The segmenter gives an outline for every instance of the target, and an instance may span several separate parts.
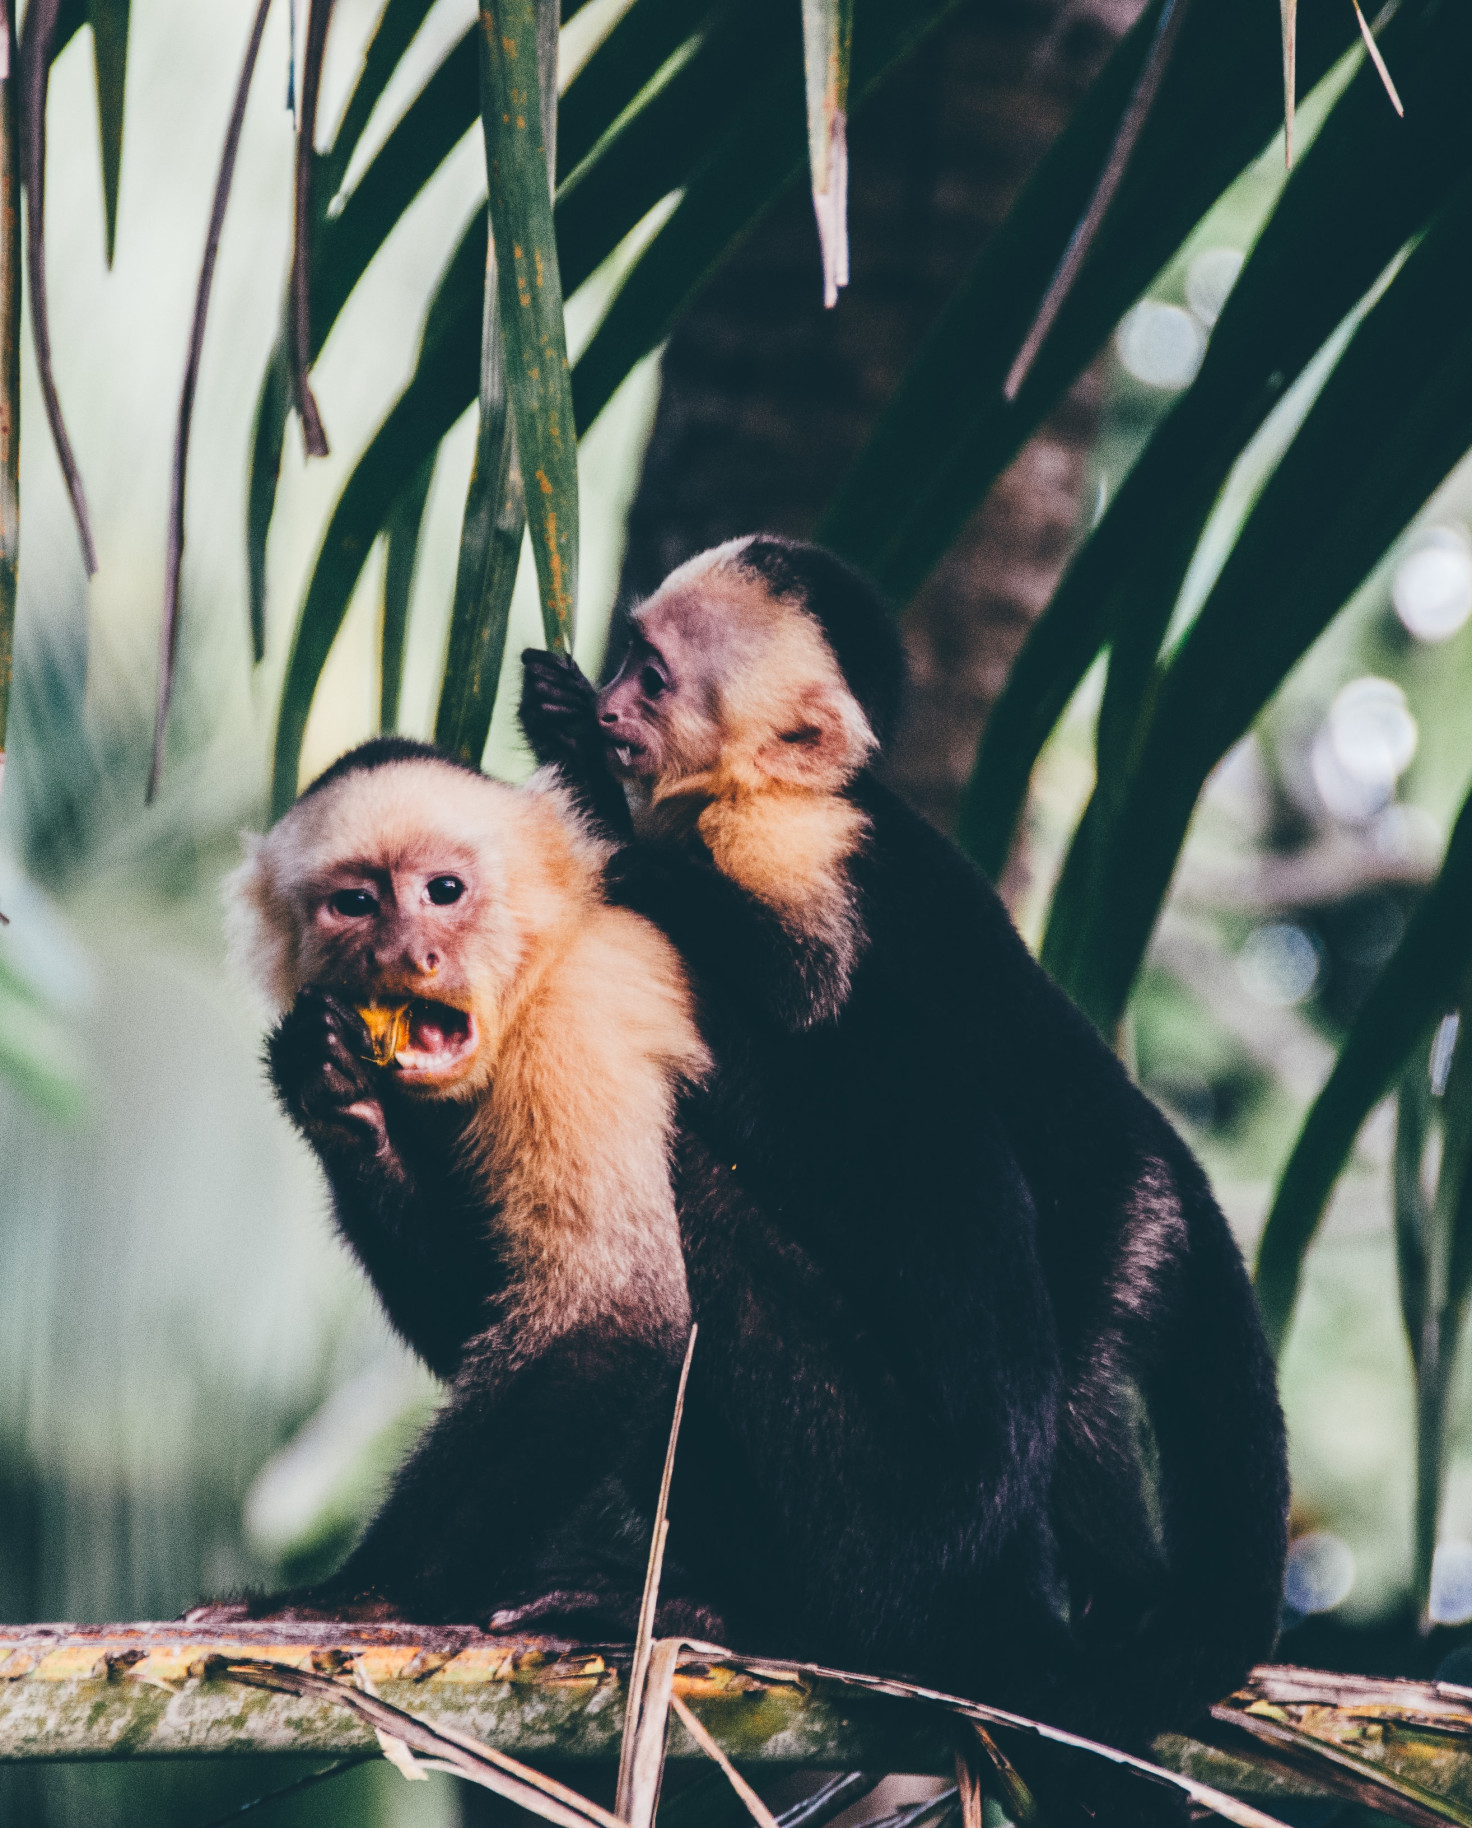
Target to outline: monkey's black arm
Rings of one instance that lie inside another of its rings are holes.
[[[623,847],[606,866],[605,883],[609,899],[640,914],[661,928],[684,959],[705,994],[734,996],[746,1010],[757,1009],[789,1034],[798,1034],[839,1013],[846,974],[831,945],[787,927],[771,908],[718,870],[703,845],[693,839],[638,842]]]
[[[568,790],[601,834],[619,842],[632,834],[630,813],[622,787],[611,770],[597,715],[597,691],[571,657],[538,648],[523,651],[523,679],[518,715],[524,737],[539,765],[554,765]]]
[[[388,1073],[364,1059],[368,1037],[356,1012],[326,990],[308,987],[266,1043],[268,1068],[280,1102],[317,1154],[329,1182],[337,1224],[374,1285],[393,1325],[439,1376],[453,1376],[466,1342],[487,1325],[486,1301],[504,1279],[489,1242],[487,1215],[473,1188],[455,1167],[460,1117],[453,1107],[411,1104],[392,1086]]]
[[[677,1372],[673,1348],[606,1322],[543,1344],[521,1341],[512,1327],[495,1326],[472,1344],[441,1411],[403,1465],[384,1505],[344,1566],[326,1583],[291,1600],[296,1607],[328,1612],[386,1601],[401,1617],[425,1621],[485,1621],[500,1608],[535,1597],[537,1555],[555,1529],[610,1475],[619,1474],[652,1505]],[[609,1544],[590,1544],[589,1565],[608,1552]]]

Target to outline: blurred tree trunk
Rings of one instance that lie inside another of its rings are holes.
[[[823,311],[816,230],[806,188],[793,190],[724,268],[680,323],[667,345],[656,421],[630,520],[621,599],[647,594],[674,565],[706,546],[758,528],[805,535],[871,429],[912,353],[1116,41],[1139,11],[1140,0],[971,0],[856,121],[852,134],[850,187],[852,283],[833,312]],[[942,827],[951,825],[982,725],[1029,625],[1047,601],[1079,524],[1079,498],[1101,390],[1088,374],[986,499],[909,608],[904,625],[914,674],[909,710],[888,767],[895,785]]]

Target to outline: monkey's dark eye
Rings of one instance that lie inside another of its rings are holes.
[[[462,880],[453,875],[446,874],[438,876],[430,880],[427,886],[428,899],[435,905],[440,906],[450,905],[459,900],[465,891],[465,885]]]
[[[659,667],[654,662],[646,662],[641,669],[639,677],[640,688],[646,698],[652,699],[661,695],[668,687],[668,679]]]
[[[329,904],[333,911],[345,917],[364,917],[376,914],[378,910],[377,898],[370,891],[362,889],[346,889],[337,892],[331,896]]]

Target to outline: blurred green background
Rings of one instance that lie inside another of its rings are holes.
[[[314,1164],[269,1101],[259,1063],[261,1015],[224,967],[217,899],[243,829],[259,828],[288,636],[327,513],[364,442],[411,371],[425,296],[484,184],[480,136],[467,134],[393,232],[313,370],[334,454],[308,466],[293,426],[271,540],[267,661],[250,669],[242,515],[251,410],[275,332],[289,249],[288,9],[270,16],[216,278],[194,437],[179,679],[162,795],[145,810],[173,415],[220,134],[251,9],[241,0],[133,0],[116,263],[105,268],[88,35],[74,37],[52,73],[47,225],[57,376],[92,505],[101,568],[85,579],[26,350],[17,675],[0,826],[0,1388],[0,1614],[10,1620],[170,1617],[201,1596],[300,1575],[340,1554],[435,1396],[332,1239]],[[1132,1066],[1200,1150],[1249,1253],[1305,1111],[1431,877],[1472,776],[1472,467],[1452,474],[1210,777],[1120,1034]],[[1286,1658],[1403,1667],[1441,1660],[1472,1618],[1472,1364],[1454,1383],[1428,1640],[1417,1636],[1413,1573],[1415,1402],[1392,1233],[1394,1112],[1385,1104],[1366,1122],[1314,1247],[1283,1365],[1296,1495]],[[939,818],[954,818],[979,723],[1028,624],[1200,363],[1226,295],[1283,186],[1281,138],[1265,148],[1194,229],[960,542],[966,565],[910,611],[917,707],[894,767],[902,785]],[[752,486],[753,450],[785,451],[782,411],[817,419],[804,354],[818,272],[810,215],[796,197],[689,311],[667,349],[637,364],[579,447],[583,534],[578,656],[595,673],[614,604],[707,537],[782,518]],[[961,204],[936,181],[937,288],[997,223],[1137,7],[978,0],[871,130],[876,171],[951,170],[963,153],[910,144],[927,82],[987,115]],[[293,1773],[278,1765],[160,1770],[0,1768],[0,1822],[201,1822]],[[1102,661],[1088,675],[1042,753],[1003,891],[1036,944],[1070,835],[1093,786]],[[400,727],[425,733],[432,724],[476,425],[468,413],[440,451],[419,553]],[[326,669],[306,737],[304,776],[375,728],[382,550],[376,548]],[[1325,361],[1293,386],[1239,459],[1202,535],[1174,619],[1191,616],[1325,374]],[[881,261],[906,257],[897,229],[866,251],[860,142],[854,286],[837,311],[878,396],[893,387],[892,322],[907,309],[906,356],[937,313],[899,298]],[[376,1765],[274,1810],[273,1821],[454,1822],[464,1806],[445,1778],[414,1786]],[[362,161],[475,12],[469,0],[436,0],[369,126]],[[337,0],[323,87],[322,118],[335,117],[379,9],[374,0]],[[1050,506],[1014,588],[986,570],[1045,495]],[[568,304],[573,354],[587,342],[614,278],[600,272]],[[943,768],[924,746],[947,725],[946,673],[976,679]],[[541,637],[534,577],[522,564],[507,655]],[[499,702],[486,765],[523,773],[507,692]],[[1356,66],[1354,51],[1299,114],[1304,145]],[[594,0],[580,17],[591,42],[619,8]],[[698,471],[707,505],[680,504]]]

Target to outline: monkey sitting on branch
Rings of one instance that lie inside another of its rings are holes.
[[[1270,1651],[1277,1632],[1286,1541],[1287,1459],[1274,1375],[1240,1254],[1192,1152],[1022,944],[998,896],[958,850],[880,783],[872,766],[897,717],[905,669],[897,630],[877,591],[829,552],[759,534],[690,559],[632,614],[624,664],[600,696],[568,659],[528,650],[521,713],[526,738],[622,847],[607,871],[611,896],[657,923],[689,966],[714,1067],[683,1103],[683,1122],[810,1254],[824,1279],[878,1313],[937,1418],[967,1413],[983,1386],[1000,1405],[987,1422],[1011,1436],[1014,1467],[1036,1454],[1050,1465],[1050,1517],[1070,1634],[1044,1709],[1058,1723],[1124,1744],[1189,1721]],[[972,1651],[963,1619],[931,1618],[921,1632],[897,1603],[872,1620],[872,1654],[945,1686],[965,1686]],[[988,1338],[981,1323],[992,1277],[1012,1271],[998,1243],[1035,1231],[1048,1293],[1047,1322]],[[972,1553],[964,1507],[935,1516],[928,1553]],[[1057,1405],[1038,1415],[1037,1384],[1056,1353],[1062,1357]],[[968,1312],[976,1319],[939,1350],[934,1333]]]
[[[344,1567],[313,1590],[245,1603],[254,1616],[399,1617],[607,1635],[633,1629],[678,1364],[692,1315],[701,1327],[678,1455],[660,1629],[827,1660],[934,1674],[969,1654],[973,1687],[1022,1706],[1043,1698],[1067,1649],[1052,1590],[1048,1499],[1059,1369],[1027,1195],[1002,1139],[980,1118],[969,1129],[977,1186],[1007,1192],[957,1236],[898,1212],[887,1277],[875,1278],[867,1233],[852,1277],[807,1246],[788,1209],[754,1201],[735,1157],[717,1153],[682,1113],[709,1065],[678,956],[658,929],[600,895],[607,846],[591,840],[560,791],[506,788],[422,745],[390,738],[369,743],[327,770],[257,847],[230,886],[237,946],[281,1015],[266,1050],[277,1096],[324,1166],[338,1224],[402,1335],[449,1385],[447,1398]]]

